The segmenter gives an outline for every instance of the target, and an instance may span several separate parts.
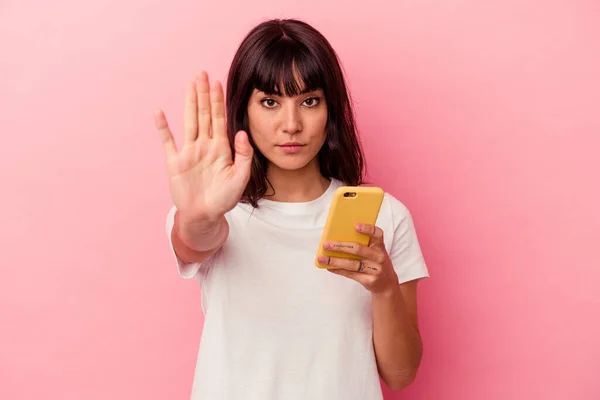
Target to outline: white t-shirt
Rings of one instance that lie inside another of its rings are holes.
[[[314,259],[333,193],[343,183],[334,179],[324,194],[314,201],[299,203],[284,203],[261,199],[257,210],[242,202],[225,215],[230,227],[229,237],[223,247],[211,257],[200,264],[184,264],[174,253],[180,275],[187,279],[195,277],[201,287],[202,307],[205,317],[192,390],[192,400],[372,400],[383,399],[372,341],[371,293],[354,280],[330,273],[315,266]],[[386,192],[377,222],[384,232],[385,244],[401,283],[429,276],[407,207]],[[167,217],[167,235],[170,239],[175,210],[173,206]]]

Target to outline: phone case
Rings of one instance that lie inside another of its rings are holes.
[[[316,260],[321,255],[334,257],[338,257],[356,259],[361,259],[356,255],[323,249],[323,243],[328,241],[349,242],[355,242],[367,246],[371,237],[356,231],[355,226],[360,223],[375,225],[384,196],[384,192],[381,188],[375,187],[347,186],[343,186],[336,189],[333,198],[317,252],[315,259],[315,265],[320,268],[331,268],[331,266],[321,264]]]

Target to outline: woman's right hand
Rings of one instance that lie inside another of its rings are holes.
[[[234,143],[235,153],[234,163],[227,134],[223,88],[218,81],[210,87],[207,74],[202,72],[186,88],[184,120],[184,141],[182,147],[178,150],[164,114],[160,109],[155,114],[155,124],[160,134],[166,155],[169,184],[172,199],[182,219],[188,224],[209,226],[217,222],[225,213],[234,208],[241,198],[249,179],[253,152],[246,132],[242,131],[237,132]]]

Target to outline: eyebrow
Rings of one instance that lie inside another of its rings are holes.
[[[281,91],[277,90],[273,92],[268,92],[256,89],[261,93],[262,93],[266,95],[273,95],[282,96],[282,95]],[[301,95],[313,92],[320,90],[320,88],[317,88],[312,90],[308,88],[303,89],[298,95]]]

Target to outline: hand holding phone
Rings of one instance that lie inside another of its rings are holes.
[[[366,224],[375,225],[384,196],[384,191],[378,187],[343,186],[336,189],[333,198],[317,252],[315,260],[315,265],[320,268],[332,268],[331,266],[319,263],[317,260],[319,256],[324,256],[360,259],[360,257],[355,255],[341,252],[323,249],[323,244],[330,241],[339,242],[353,242],[358,243],[364,246],[368,246],[369,242],[369,237],[356,231],[355,226],[362,223]]]

